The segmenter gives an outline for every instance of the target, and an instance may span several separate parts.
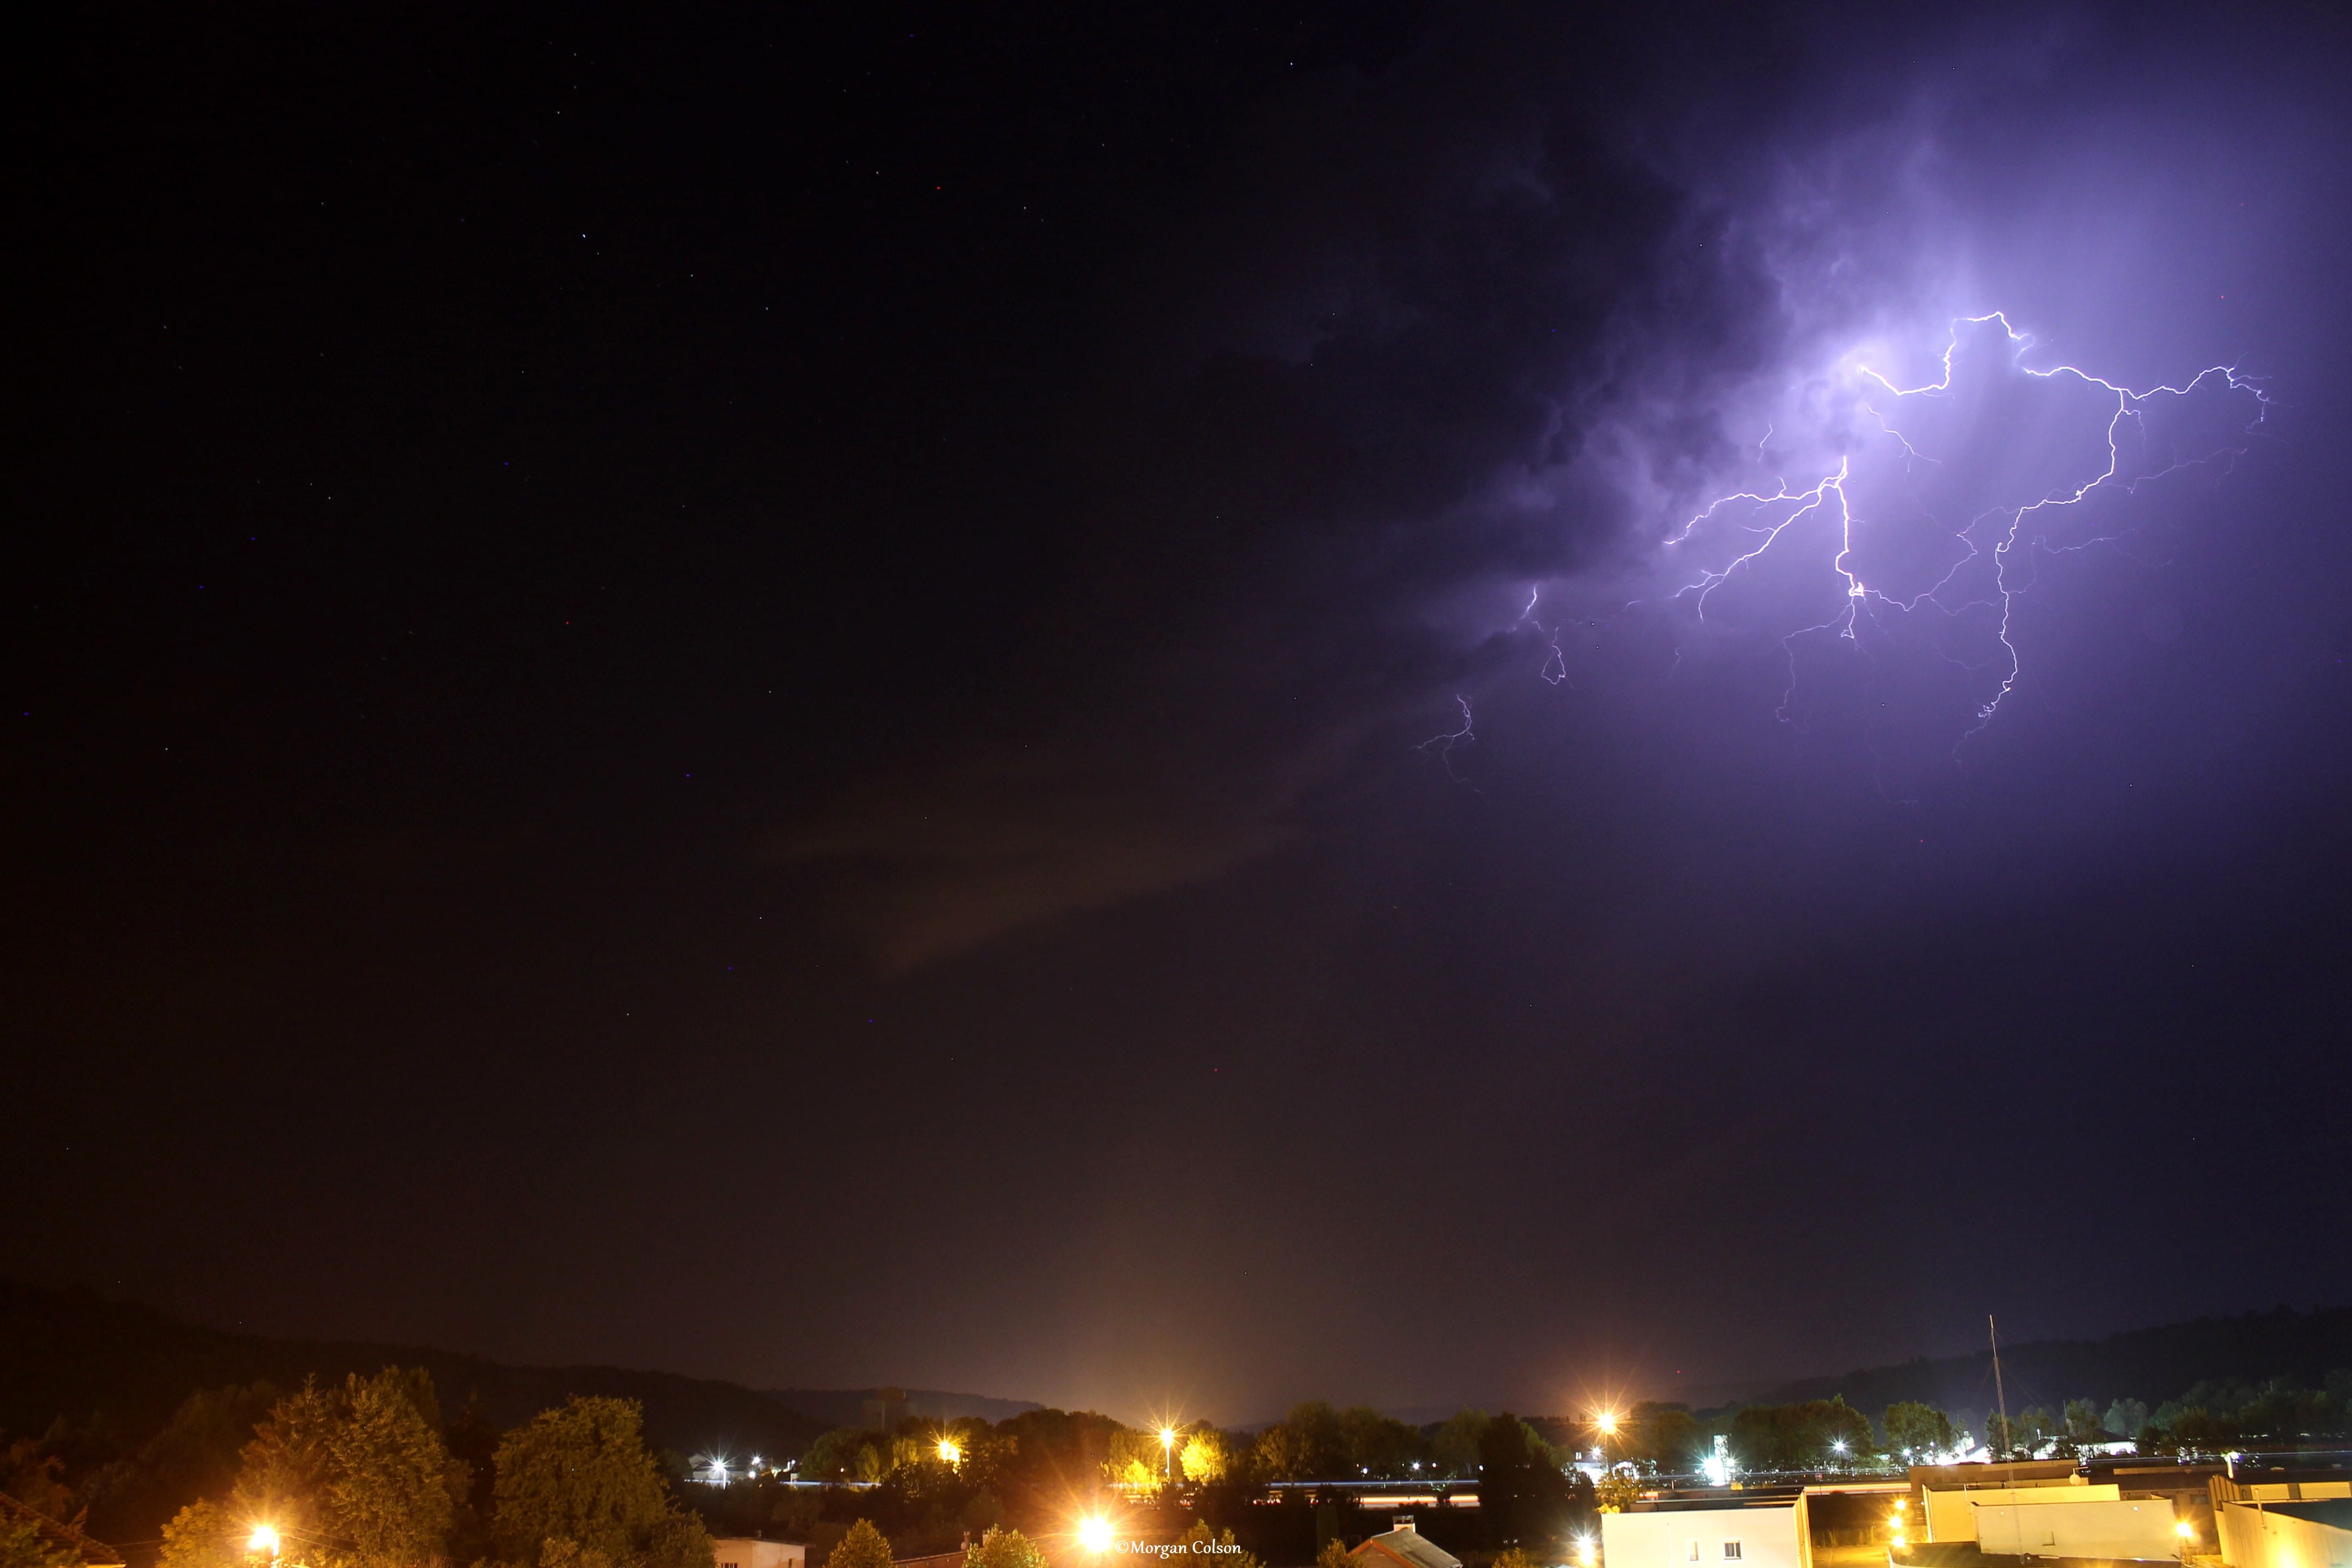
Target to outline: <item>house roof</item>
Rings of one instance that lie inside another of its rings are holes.
[[[55,1543],[79,1554],[88,1568],[124,1568],[125,1555],[117,1549],[89,1537],[73,1525],[56,1521],[12,1497],[0,1492],[0,1510],[32,1521]]]
[[[2352,1499],[2321,1499],[2284,1501],[2265,1501],[2258,1504],[2240,1503],[2241,1507],[2258,1507],[2264,1510],[2342,1530],[2352,1530]]]
[[[1383,1568],[1463,1568],[1460,1560],[1433,1544],[1413,1529],[1395,1529],[1366,1539],[1351,1552],[1350,1557]]]

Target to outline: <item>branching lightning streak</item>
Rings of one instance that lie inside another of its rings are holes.
[[[1865,586],[1852,566],[1855,518],[1846,489],[1853,469],[1851,449],[1809,488],[1792,490],[1784,478],[1772,492],[1741,491],[1717,498],[1687,520],[1663,542],[1670,552],[1693,544],[1695,532],[1728,507],[1746,503],[1754,518],[1785,503],[1794,503],[1777,522],[1731,524],[1759,540],[1718,569],[1706,567],[1669,596],[1670,603],[1696,594],[1696,619],[1706,626],[1709,597],[1743,568],[1752,570],[1796,525],[1835,503],[1838,534],[1832,569],[1844,585],[1840,607],[1826,619],[1780,637],[1790,678],[1775,716],[1795,724],[1796,639],[1832,630],[1843,641],[1856,643],[1859,618],[1867,615],[1874,625],[1882,604],[1908,612],[1928,604],[1948,617],[1978,605],[1997,611],[2001,678],[1997,690],[1980,705],[1960,744],[1988,725],[2020,678],[2024,663],[2011,634],[2015,598],[2032,583],[2013,575],[2039,553],[2074,553],[2100,543],[2122,546],[2120,531],[2067,543],[2053,542],[2027,519],[2079,504],[2103,487],[2135,494],[2142,484],[2184,469],[2221,462],[2224,472],[2247,448],[2231,444],[2193,458],[2174,451],[2167,467],[2124,478],[2120,434],[2128,419],[2152,442],[2145,414],[2155,398],[2184,397],[2215,376],[2256,399],[2256,416],[2240,433],[2250,436],[2266,421],[2271,402],[2262,385],[2232,365],[2210,366],[2184,384],[2137,390],[2069,364],[2036,371],[2017,363],[2032,342],[1999,311],[1955,320],[1941,360],[1942,376],[1921,386],[1903,387],[1865,365],[1860,375],[1896,400],[1943,397],[1951,391],[1954,361],[1964,328],[1998,323],[2008,342],[2010,368],[2045,382],[2071,378],[2115,399],[2106,427],[2107,465],[2095,478],[2016,506],[1996,506],[1977,514],[1953,534],[1969,551],[1925,591],[1906,599]],[[1983,526],[1996,518],[1991,596],[1948,605],[1943,596],[1969,563],[1984,558]],[[1901,446],[1906,473],[1916,464],[1941,465],[1892,422],[1887,411],[1864,399],[1860,405],[1882,435]],[[1774,431],[1769,426],[1755,449],[1760,462]],[[1544,678],[1554,679],[1548,659]]]
[[[1420,743],[1415,749],[1425,752],[1434,749],[1449,778],[1476,793],[1485,793],[1456,772],[1451,761],[1451,753],[1455,743],[1476,743],[1471,705],[1466,698],[1457,695],[1454,699],[1460,710],[1461,723],[1459,730],[1433,736]],[[1531,613],[1534,605],[1531,598],[1529,608]]]
[[[1532,625],[1549,638],[1549,655],[1538,673],[1549,684],[1559,685],[1570,679],[1566,657],[1558,639],[1568,623],[1546,628],[1534,617],[1541,591],[1540,584],[1531,587],[1530,597],[1517,625]]]

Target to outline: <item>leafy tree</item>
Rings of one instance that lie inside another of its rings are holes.
[[[1335,1537],[1324,1542],[1316,1559],[1316,1568],[1356,1568],[1349,1549],[1341,1539]]]
[[[1497,1553],[1492,1561],[1490,1568],[1537,1568],[1537,1564],[1522,1548],[1513,1545]]]
[[[647,1532],[637,1560],[646,1568],[715,1568],[715,1551],[711,1535],[700,1516],[690,1511],[673,1510],[654,1524]]]
[[[1640,1498],[1643,1484],[1635,1479],[1612,1470],[1604,1476],[1595,1488],[1595,1506],[1598,1511],[1604,1513],[1625,1512]]]
[[[1729,1437],[1744,1466],[1750,1469],[1795,1470],[1811,1468],[1827,1463],[1835,1452],[1834,1445],[1843,1442],[1848,1454],[1868,1450],[1873,1438],[1867,1419],[1844,1404],[1841,1396],[1831,1399],[1777,1405],[1749,1405],[1733,1415]]]
[[[1349,1473],[1345,1439],[1338,1413],[1328,1402],[1313,1401],[1297,1405],[1283,1421],[1261,1433],[1255,1450],[1261,1468],[1270,1479],[1286,1480],[1335,1479]]]
[[[218,1502],[200,1499],[182,1509],[163,1529],[159,1568],[248,1568],[245,1542],[248,1531],[236,1529],[236,1522]]]
[[[266,1521],[279,1531],[290,1561],[316,1568],[409,1568],[440,1558],[467,1479],[442,1440],[429,1378],[422,1372],[387,1368],[371,1379],[351,1374],[341,1387],[321,1387],[314,1382],[275,1404],[248,1445],[225,1506],[205,1501],[184,1508],[165,1530],[165,1568],[226,1568],[228,1562],[241,1563],[248,1521]]]
[[[2099,1419],[2100,1412],[2095,1403],[2087,1399],[2067,1401],[2063,1408],[2062,1419],[2067,1442],[2076,1447],[2102,1441],[2105,1430]]]
[[[982,1489],[977,1491],[965,1502],[959,1515],[960,1521],[968,1535],[984,1537],[986,1533],[1003,1526],[1005,1511],[1000,1500],[992,1491]]]
[[[1193,1432],[1187,1439],[1178,1456],[1182,1473],[1188,1480],[1200,1485],[1213,1485],[1225,1480],[1229,1468],[1229,1456],[1223,1441],[1215,1431],[1205,1428]]]
[[[73,1489],[62,1481],[63,1459],[59,1455],[44,1451],[43,1445],[30,1438],[19,1438],[0,1451],[0,1490],[47,1519],[65,1521],[75,1515],[77,1500]]]
[[[1439,1428],[1431,1439],[1432,1462],[1439,1476],[1467,1478],[1475,1475],[1481,1438],[1490,1419],[1485,1412],[1466,1408],[1458,1412]]]
[[[2103,1426],[2123,1439],[2137,1441],[2147,1424],[2148,1409],[2143,1402],[2135,1399],[2118,1398],[2110,1405],[2102,1421]]]
[[[373,1379],[350,1378],[335,1415],[320,1435],[325,1464],[325,1516],[336,1535],[351,1542],[360,1563],[367,1564],[418,1564],[441,1556],[464,1479],[441,1438],[429,1380],[388,1369]]]
[[[133,1452],[108,1463],[84,1480],[81,1491],[89,1505],[89,1532],[106,1541],[153,1539],[189,1499],[226,1497],[237,1479],[243,1451],[284,1392],[266,1383],[197,1391],[184,1400],[166,1425]]]
[[[54,1542],[33,1517],[12,1509],[0,1509],[0,1568],[81,1568],[80,1554]]]
[[[560,1408],[542,1412],[502,1438],[495,1455],[496,1534],[510,1555],[523,1561],[542,1561],[550,1568],[569,1552],[593,1553],[615,1565],[630,1559],[671,1512],[666,1482],[642,1436],[642,1411],[635,1400],[579,1395]]]
[[[1883,1414],[1882,1424],[1889,1451],[1898,1458],[1921,1461],[1956,1447],[1956,1433],[1948,1414],[1923,1403],[1906,1401],[1892,1405]]]
[[[1042,1549],[1020,1531],[991,1528],[979,1539],[970,1543],[966,1549],[965,1568],[1046,1568],[1047,1558]]]
[[[825,1568],[894,1568],[895,1561],[889,1543],[877,1528],[869,1520],[860,1519],[854,1522],[827,1559]]]
[[[1209,1568],[1264,1568],[1263,1563],[1255,1555],[1241,1550],[1234,1531],[1230,1529],[1213,1532],[1204,1521],[1198,1521],[1176,1540],[1189,1561],[1204,1564]],[[1333,1546],[1340,1547],[1344,1563],[1345,1545],[1335,1539],[1325,1546],[1325,1553]]]
[[[1156,1432],[1122,1427],[1110,1434],[1108,1451],[1102,1466],[1103,1475],[1114,1484],[1139,1492],[1159,1491],[1163,1483],[1171,1459]]]
[[[1703,1445],[1700,1424],[1687,1407],[1680,1403],[1645,1402],[1638,1403],[1621,1425],[1616,1441],[1608,1447],[1611,1457],[1643,1461],[1671,1469],[1685,1468]]]
[[[816,1439],[802,1461],[800,1473],[806,1479],[819,1480],[878,1480],[883,1468],[881,1452],[888,1440],[877,1433],[845,1428],[825,1432]]]
[[[1532,1427],[1507,1411],[1489,1422],[1481,1435],[1479,1447],[1480,1510],[1497,1539],[1506,1542],[1556,1534],[1564,1523],[1574,1493],[1558,1456]]]
[[[1340,1413],[1339,1423],[1347,1462],[1344,1474],[1383,1479],[1403,1478],[1421,1451],[1419,1435],[1413,1428],[1367,1406],[1355,1406]]]

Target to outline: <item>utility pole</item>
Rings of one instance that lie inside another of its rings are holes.
[[[1992,1314],[1988,1313],[1989,1335],[1991,1346],[1992,1368],[1996,1382],[1997,1401],[2000,1411],[2001,1444],[2004,1455],[2011,1449],[2011,1434],[2006,1406],[1998,1352],[1997,1327]]]

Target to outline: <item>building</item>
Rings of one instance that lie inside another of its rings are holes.
[[[1349,1552],[1350,1559],[1366,1568],[1464,1568],[1461,1561],[1419,1534],[1410,1516],[1397,1516],[1390,1531],[1368,1537]]]
[[[1922,1505],[1927,1541],[1939,1543],[1979,1541],[1979,1510],[1988,1508],[2011,1514],[2028,1508],[2067,1507],[2091,1501],[2112,1502],[2120,1500],[2120,1489],[2114,1484],[2093,1486],[2074,1477],[2070,1484],[1922,1489]]]
[[[125,1555],[121,1550],[89,1537],[74,1526],[51,1519],[5,1493],[0,1493],[0,1516],[31,1522],[47,1545],[79,1557],[84,1568],[125,1568]]]
[[[1807,1498],[1801,1493],[1745,1500],[1738,1496],[1655,1500],[1625,1511],[1601,1514],[1602,1554],[1607,1568],[1813,1568]]]
[[[2154,1499],[2087,1498],[2068,1500],[2041,1506],[1979,1499],[1970,1500],[1977,1545],[1984,1554],[2124,1561],[2177,1559],[2182,1552],[2182,1538],[2172,1501]]]
[[[2222,1501],[2217,1514],[2221,1559],[2231,1568],[2352,1568],[2352,1497],[2339,1496],[2305,1500]]]
[[[730,1537],[714,1539],[713,1545],[716,1568],[807,1568],[807,1547],[804,1543],[781,1542],[754,1538]]]

